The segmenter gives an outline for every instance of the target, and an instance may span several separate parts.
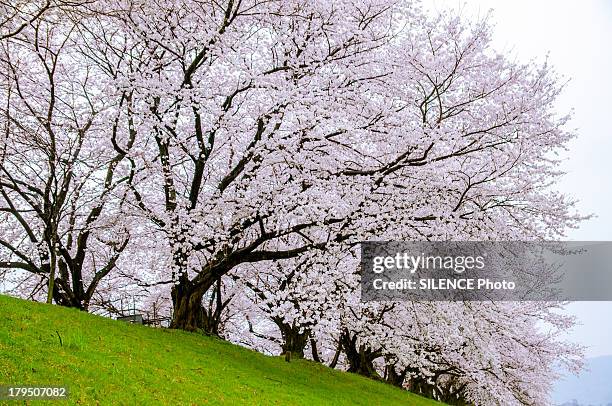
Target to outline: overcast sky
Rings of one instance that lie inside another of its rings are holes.
[[[580,1],[528,0],[497,1],[477,0],[424,0],[424,5],[439,9],[451,7],[461,10],[462,15],[473,17],[486,15],[489,10],[493,11],[492,20],[495,25],[494,42],[496,49],[514,55],[521,60],[532,58],[543,59],[548,52],[550,61],[559,73],[567,77],[570,81],[558,105],[559,112],[567,112],[573,108],[575,116],[570,126],[575,129],[578,136],[569,146],[564,167],[568,173],[559,186],[563,192],[579,199],[579,210],[585,214],[594,213],[597,217],[584,223],[580,228],[569,233],[567,239],[581,241],[612,241],[612,102],[612,0],[584,0]],[[588,347],[586,356],[612,355],[612,302],[581,302],[571,304],[569,310],[579,318],[581,325],[569,334],[571,339]]]

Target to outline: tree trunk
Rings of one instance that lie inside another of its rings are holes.
[[[374,351],[368,347],[361,345],[357,348],[357,335],[351,337],[349,332],[345,331],[340,338],[343,350],[346,356],[347,361],[349,364],[348,372],[359,374],[377,380],[382,380],[374,365],[374,361],[381,356],[380,351]]]
[[[421,396],[433,399],[439,399],[439,393],[436,389],[435,385],[430,384],[426,379],[419,377],[415,377],[410,379],[408,385],[408,390]]]
[[[173,304],[173,313],[170,328],[176,329],[180,329],[188,331],[195,331],[204,327],[204,308],[202,304],[203,293],[196,289],[188,281],[175,285],[172,289],[171,293]]]
[[[310,335],[310,330],[305,330],[300,333],[298,326],[286,324],[280,318],[275,318],[274,321],[280,329],[283,341],[281,346],[282,350],[282,355],[286,354],[290,352],[292,357],[297,358],[304,358],[304,351]]]
[[[50,257],[50,268],[48,285],[47,298],[46,303],[52,304],[53,300],[53,294],[54,290],[56,266],[57,260],[56,245],[55,238],[51,238]]]
[[[321,361],[317,347],[316,339],[312,338],[310,340],[312,357],[315,362],[319,362],[320,363]]]
[[[387,364],[386,368],[385,381],[390,384],[401,388],[403,387],[407,374],[407,370],[402,371],[398,373],[394,365],[392,364]]]
[[[89,300],[90,299],[84,296],[80,297],[73,293],[68,286],[68,282],[60,278],[56,278],[54,283],[53,298],[56,304],[65,307],[75,308],[84,311],[88,311]]]
[[[170,328],[191,331],[195,331],[200,330],[209,335],[218,335],[218,327],[219,319],[212,314],[208,314],[203,304],[204,295],[211,289],[216,279],[212,278],[212,275],[204,275],[197,284],[190,280],[185,276],[180,277],[178,284],[173,287],[171,293],[173,304],[173,313]]]
[[[437,385],[430,383],[424,378],[416,376],[408,381],[408,390],[421,396],[438,400],[452,406],[468,406],[473,404],[465,399],[463,388],[466,385],[460,385],[452,380],[441,385]],[[439,382],[439,374],[434,377],[434,382]]]

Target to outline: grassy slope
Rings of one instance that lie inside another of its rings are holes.
[[[354,375],[332,370],[319,364],[307,361],[293,361],[289,363],[278,357],[270,357],[218,340],[191,333],[132,325],[68,309],[0,296],[0,385],[14,384],[55,386],[68,385],[70,392],[70,404],[206,404],[280,404],[303,405],[324,404],[377,405],[433,405],[437,403],[380,383]],[[56,330],[62,338],[63,346],[59,341]]]

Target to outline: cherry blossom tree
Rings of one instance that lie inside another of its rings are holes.
[[[95,66],[87,62],[74,43],[78,15],[47,5],[35,17],[46,11],[43,18],[33,19],[13,31],[1,41],[2,85],[0,92],[4,105],[0,117],[3,133],[0,158],[0,267],[24,271],[30,274],[25,285],[17,284],[17,289],[29,289],[31,295],[46,291],[48,303],[53,299],[61,305],[87,309],[100,281],[114,269],[120,255],[129,242],[129,232],[120,215],[126,196],[120,187],[128,179],[118,174],[126,152],[112,145],[118,125],[112,114],[107,116],[109,106],[126,102],[106,99]]]
[[[50,10],[59,4],[47,0],[45,1],[9,1],[0,3],[0,41],[5,40],[18,35],[25,29],[39,20]]]
[[[314,360],[320,361],[316,337],[319,330],[328,331],[323,328],[326,319],[333,316],[337,309],[338,302],[344,299],[347,286],[346,278],[353,272],[342,272],[342,261],[336,261],[330,265],[325,259],[335,258],[329,248],[319,255],[304,254],[293,259],[271,264],[261,263],[240,268],[233,272],[246,293],[249,300],[275,324],[280,335],[277,339],[271,339],[280,345],[282,354],[290,352],[292,357],[304,358],[306,346],[310,346],[310,354]],[[250,331],[255,335],[260,331]],[[335,267],[331,271],[330,266]]]
[[[567,118],[554,116],[551,109],[560,89],[549,66],[516,65],[489,49],[489,27],[484,23],[469,26],[443,15],[438,20],[413,23],[409,34],[397,44],[397,69],[389,85],[400,107],[394,113],[415,144],[427,145],[424,159],[411,163],[395,159],[371,169],[350,170],[354,174],[370,176],[369,192],[359,204],[379,215],[346,227],[341,252],[349,252],[352,234],[366,240],[374,228],[378,240],[528,240],[561,237],[564,229],[580,219],[570,213],[571,203],[547,188],[559,174],[550,155],[572,136],[561,129]],[[305,269],[285,261],[280,266],[263,264],[247,277],[247,286],[255,292],[281,332],[281,347],[302,354],[309,337],[320,321],[323,334],[331,335],[344,353],[344,366],[350,371],[381,379],[442,400],[458,403],[545,404],[547,390],[554,378],[554,362],[566,362],[575,368],[581,351],[556,339],[554,334],[537,334],[535,326],[542,321],[554,326],[558,333],[572,325],[568,319],[550,314],[560,304],[552,303],[473,304],[463,303],[364,304],[359,302],[357,264],[346,255],[340,265],[328,244],[320,255],[329,265],[316,278],[314,262]],[[529,348],[521,362],[503,357],[508,348]],[[464,365],[476,368],[469,372],[460,365],[459,353],[466,356]],[[318,309],[327,316],[307,318]],[[337,281],[354,282],[345,290]],[[293,332],[292,340],[287,340],[287,325]],[[304,283],[294,283],[303,275]],[[286,289],[293,282],[295,290]]]
[[[204,326],[201,298],[226,274],[239,264],[290,258],[323,245],[321,229],[341,228],[355,210],[346,198],[357,177],[342,173],[357,154],[349,143],[378,125],[378,106],[370,105],[366,96],[367,85],[379,76],[368,67],[375,62],[375,51],[390,40],[396,8],[393,4],[284,2],[229,2],[223,5],[183,2],[169,5],[149,3],[122,7],[113,20],[120,30],[130,33],[130,48],[141,55],[137,62],[147,61],[134,71],[121,72],[116,85],[133,95],[134,104],[131,111],[138,119],[133,128],[137,139],[132,158],[138,174],[130,184],[136,204],[167,237],[173,254],[172,278],[177,282],[173,289],[174,311],[173,327],[193,329]]]
[[[559,340],[558,333],[572,325],[558,303],[362,302],[359,292],[359,242],[370,240],[424,241],[507,240],[557,240],[582,218],[573,213],[572,202],[552,189],[560,174],[556,155],[573,135],[564,129],[569,117],[555,115],[553,107],[563,85],[547,62],[520,64],[492,50],[490,28],[486,21],[470,23],[449,15],[431,16],[410,1],[230,0],[224,2],[101,0],[83,6],[64,3],[1,4],[11,18],[0,22],[2,70],[0,127],[0,268],[14,270],[21,290],[35,296],[45,292],[59,304],[118,313],[113,303],[128,292],[140,298],[140,307],[164,307],[172,299],[172,328],[200,330],[270,353],[289,353],[385,381],[452,404],[545,404],[556,361],[577,368],[580,350]]]

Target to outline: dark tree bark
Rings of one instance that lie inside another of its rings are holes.
[[[437,400],[453,406],[469,406],[473,404],[465,400],[465,396],[463,391],[466,385],[456,382],[456,377],[450,377],[446,375],[447,380],[443,384],[440,382],[440,378],[445,376],[445,373],[434,373],[433,382],[437,382],[437,384],[432,384],[426,379],[418,376],[410,379],[408,382],[408,390],[421,396]],[[412,371],[419,372],[416,369]]]
[[[406,379],[407,374],[408,372],[408,368],[398,372],[394,363],[387,363],[385,370],[385,382],[398,387],[402,388]]]
[[[374,361],[382,356],[381,350],[374,350],[364,345],[357,346],[357,335],[352,336],[346,329],[340,338],[343,351],[349,364],[348,372],[354,373],[378,380],[382,380],[382,377],[378,373],[374,365]]]
[[[282,342],[281,346],[282,350],[282,354],[291,353],[292,357],[297,358],[304,358],[304,351],[310,337],[310,330],[299,331],[299,327],[294,324],[290,325],[275,317],[273,320],[280,330],[282,338]]]
[[[184,276],[179,279],[179,283],[173,287],[171,293],[174,309],[170,328],[187,330],[188,331],[201,331],[205,334],[221,337],[222,333],[222,316],[223,312],[230,302],[232,298],[222,299],[222,281],[220,276],[214,278],[210,275],[205,279],[199,279],[199,284],[196,284]],[[204,305],[204,297],[208,292],[212,292],[208,305]]]
[[[210,331],[210,323],[205,321],[205,310],[203,304],[203,296],[208,288],[195,286],[192,282],[185,278],[182,282],[173,287],[171,293],[173,304],[173,313],[170,328],[191,331],[203,330],[206,326]]]
[[[312,357],[315,362],[319,362],[320,363],[321,361],[317,347],[316,340],[313,338],[310,339]]]
[[[216,310],[207,312],[202,306],[203,298],[209,291],[212,295],[212,288],[216,283],[220,284],[220,278],[228,273],[231,269],[240,264],[244,263],[291,258],[312,248],[310,244],[293,249],[278,251],[255,250],[269,237],[265,236],[257,239],[251,244],[243,248],[229,252],[222,251],[205,266],[200,273],[192,279],[188,278],[186,270],[180,271],[178,283],[172,288],[172,295],[174,308],[173,319],[171,323],[171,328],[182,329],[193,331],[204,328],[208,325],[219,324],[221,312],[227,305],[227,301],[216,306]],[[175,258],[175,262],[179,268],[184,268],[187,259],[181,258]],[[197,314],[191,315],[187,314],[193,311]],[[208,326],[208,333],[213,333]],[[209,320],[205,322],[205,317],[209,317]]]

